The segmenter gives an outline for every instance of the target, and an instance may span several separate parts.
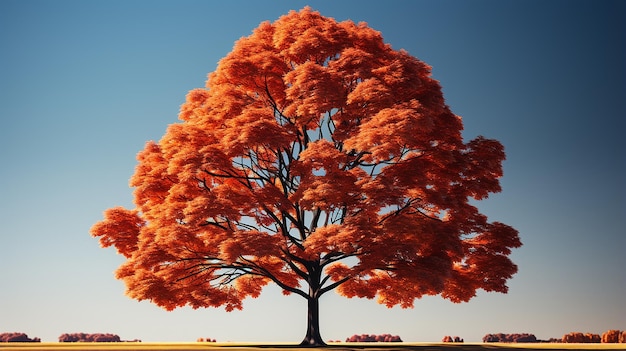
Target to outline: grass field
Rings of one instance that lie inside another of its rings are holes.
[[[110,343],[54,343],[45,342],[41,343],[0,343],[0,351],[89,351],[168,351],[172,350],[185,351],[203,350],[208,351],[312,351],[320,350],[337,351],[357,350],[362,351],[461,351],[466,350],[471,351],[488,350],[492,351],[539,350],[626,350],[626,344],[576,344],[520,343],[516,344],[506,343],[333,343],[323,348],[308,348],[285,344],[221,343],[201,343],[197,342],[179,343],[136,343],[132,342]]]

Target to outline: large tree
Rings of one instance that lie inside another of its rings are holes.
[[[127,258],[115,275],[126,283],[126,295],[139,300],[148,300],[169,310],[186,305],[195,308],[225,306],[226,310],[241,309],[245,297],[258,297],[265,284],[275,283],[287,294],[298,294],[308,302],[307,329],[302,345],[323,345],[319,324],[319,297],[333,290],[346,297],[377,298],[379,303],[407,308],[423,295],[439,295],[454,302],[469,301],[478,289],[507,293],[506,281],[518,270],[508,257],[512,248],[521,246],[516,229],[502,223],[489,221],[471,202],[499,191],[505,154],[499,141],[480,137],[465,143],[461,135],[463,121],[446,106],[439,83],[431,77],[430,67],[404,51],[393,50],[377,32],[363,23],[339,22],[306,8],[260,25],[250,36],[240,39],[208,79],[205,89],[191,90],[180,110],[180,123],[170,125],[160,142],[149,142],[138,155],[138,165],[131,181],[136,209],[110,208],[91,230],[105,248],[112,245]]]

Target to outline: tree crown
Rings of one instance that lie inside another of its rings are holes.
[[[180,111],[180,123],[170,125],[160,142],[148,142],[138,156],[138,164],[130,183],[134,190],[135,209],[111,208],[91,230],[104,246],[113,246],[127,258],[116,273],[125,283],[129,297],[147,299],[169,310],[186,304],[194,307],[225,306],[227,310],[240,307],[244,297],[257,297],[267,283],[274,282],[287,292],[311,299],[335,289],[344,296],[374,298],[388,306],[411,307],[416,297],[439,294],[455,302],[468,301],[479,290],[507,292],[506,282],[518,269],[508,258],[511,249],[521,245],[516,230],[502,223],[490,221],[469,202],[499,191],[505,152],[498,141],[480,137],[465,143],[461,137],[462,121],[445,103],[439,83],[431,77],[430,67],[404,51],[392,50],[379,33],[363,23],[337,22],[308,8],[291,12],[272,23],[264,21],[250,36],[240,39],[209,76],[206,88],[190,91]]]

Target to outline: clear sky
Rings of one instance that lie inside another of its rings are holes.
[[[102,210],[119,205],[132,207],[132,191],[127,184],[136,164],[135,156],[147,140],[159,140],[168,125],[177,121],[178,110],[189,90],[203,86],[207,75],[240,37],[249,35],[258,24],[309,5],[326,17],[368,22],[396,49],[404,49],[431,65],[452,110],[464,118],[466,139],[480,134],[502,141],[508,154],[501,192],[478,205],[490,218],[518,228],[524,246],[511,254],[520,271],[509,283],[509,294],[481,293],[469,303],[455,304],[436,296],[417,300],[414,309],[387,308],[369,300],[347,299],[332,293],[321,298],[322,337],[343,340],[350,335],[368,333],[400,335],[405,341],[437,341],[447,334],[478,342],[486,333],[533,333],[539,338],[559,337],[571,331],[601,333],[609,329],[626,329],[626,126],[626,1],[450,1],[446,0],[398,1],[121,1],[65,1],[1,0],[0,13],[0,332],[23,332],[46,341],[56,341],[60,333],[104,332],[145,341],[193,341],[202,336],[224,341],[299,342],[305,334],[306,301],[297,296],[283,297],[278,288],[268,287],[259,299],[247,300],[243,311],[227,313],[222,309],[181,309],[171,312],[124,297],[124,285],[112,275],[123,259],[112,249],[101,249],[88,229],[102,218]]]

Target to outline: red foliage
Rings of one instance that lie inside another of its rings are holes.
[[[624,341],[621,341],[622,337],[621,337],[624,333],[619,330],[609,330],[602,334],[601,341],[603,343],[619,343]]]
[[[537,342],[535,335],[527,333],[518,333],[510,334],[499,333],[495,334],[488,334],[483,337],[483,342],[496,342],[517,343],[528,343]]]
[[[27,336],[27,334],[18,332],[13,332],[11,333],[1,333],[0,336],[0,342],[41,342],[40,338],[34,338],[32,339]]]
[[[84,333],[64,333],[58,337],[59,342],[122,342],[119,336],[114,334],[106,333],[96,333],[92,334]]]
[[[601,335],[597,334],[576,332],[569,333],[563,336],[562,342],[567,343],[626,343],[626,331],[614,330],[608,330]]]
[[[378,335],[370,334],[364,334],[358,335],[354,334],[356,335],[351,336],[346,339],[346,342],[402,342],[401,338],[397,335],[385,334]]]
[[[457,336],[451,337],[453,336],[445,336],[442,340],[442,342],[454,342],[461,343],[465,341],[461,338]]]
[[[600,343],[601,341],[601,336],[598,334],[589,333],[585,333],[585,343]]]
[[[584,334],[580,332],[570,332],[572,333],[565,334],[562,339],[564,343],[582,343],[584,340]]]
[[[562,339],[562,343],[600,343],[601,341],[600,335],[596,334],[589,333],[575,332],[570,332],[572,333],[565,334]]]

